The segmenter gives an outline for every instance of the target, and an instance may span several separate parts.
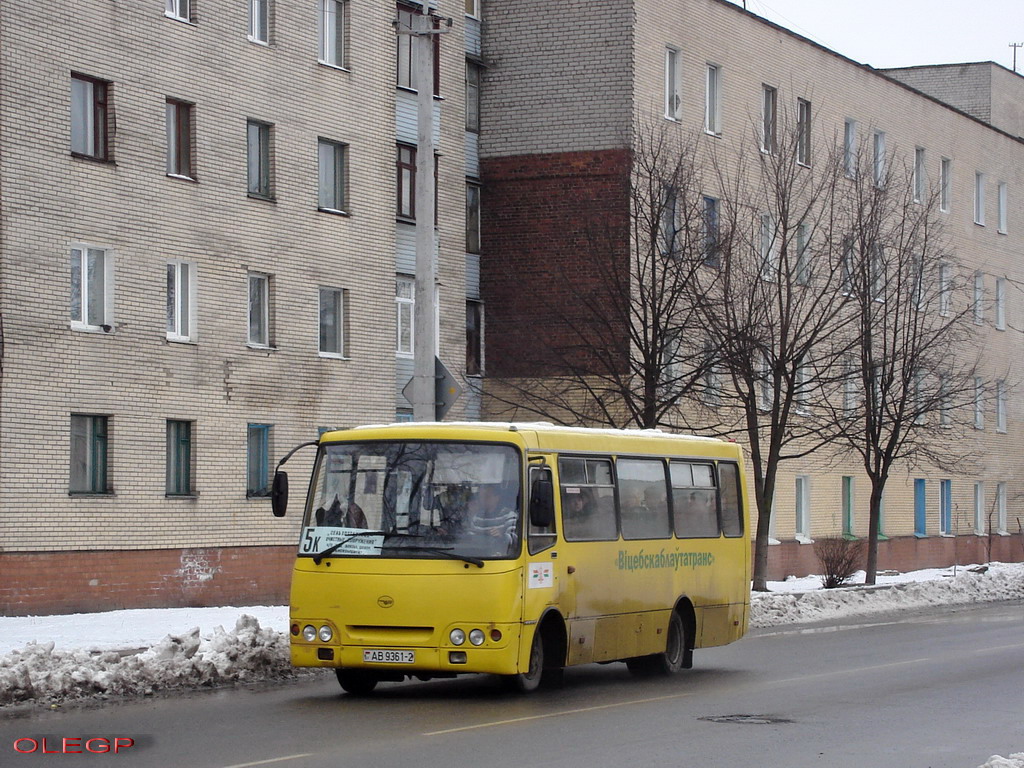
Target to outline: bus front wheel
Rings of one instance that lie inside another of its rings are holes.
[[[378,678],[371,673],[364,670],[336,669],[336,675],[341,688],[347,693],[358,696],[362,696],[370,694],[376,686],[378,682]]]
[[[683,668],[686,655],[687,645],[686,629],[679,612],[673,611],[669,621],[665,652],[631,659],[627,660],[627,667],[633,674],[641,676],[650,675],[661,675],[666,676],[675,674]]]
[[[544,671],[544,646],[541,632],[539,626],[534,633],[531,647],[528,671],[508,676],[506,680],[510,687],[521,692],[531,692],[539,688]]]

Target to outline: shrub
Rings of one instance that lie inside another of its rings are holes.
[[[822,583],[824,588],[829,589],[843,586],[859,569],[863,558],[864,544],[862,540],[839,537],[827,537],[816,540],[814,546],[815,553],[822,570]]]

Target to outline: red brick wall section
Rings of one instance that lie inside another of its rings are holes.
[[[279,605],[288,603],[291,572],[295,556],[295,546],[259,547],[0,554],[0,615],[13,616],[105,611],[128,608],[174,607],[196,607],[226,605]]]
[[[982,536],[969,535],[956,537],[896,537],[878,543],[878,570],[895,570],[903,572],[928,568],[942,568],[957,564],[970,564],[990,562],[1024,562],[1024,540],[1019,536]],[[816,558],[813,545],[786,541],[770,547],[767,579],[780,582],[789,576],[801,576],[821,573],[822,569]]]
[[[627,262],[629,237],[628,151],[618,150],[543,154],[484,159],[480,162],[483,181],[481,291],[486,307],[487,361],[489,376],[531,376],[563,369],[554,350],[567,350],[580,338],[571,328],[572,323],[589,321],[579,296],[600,290],[604,269],[628,276]],[[624,331],[608,342],[625,346]],[[574,354],[587,355],[582,348]]]

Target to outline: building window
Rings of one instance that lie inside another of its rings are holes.
[[[268,496],[270,491],[269,474],[270,441],[271,425],[249,423],[247,433],[247,497],[259,497]]]
[[[1005,380],[997,380],[995,384],[996,392],[995,406],[996,410],[996,431],[1002,433],[1006,433],[1007,429],[1007,390]]]
[[[926,480],[918,478],[914,480],[914,528],[915,536],[919,537],[923,537],[927,535],[926,514],[927,507],[926,500]]]
[[[347,52],[346,40],[348,4],[347,0],[320,0],[319,29],[320,35],[318,56],[320,62],[335,67],[344,68],[347,64],[346,56]]]
[[[319,353],[324,356],[341,358],[347,356],[345,327],[346,308],[345,293],[344,289],[326,288],[319,288]]]
[[[401,33],[413,29],[413,18],[423,14],[420,10],[401,5],[397,5],[397,27],[400,33],[396,36],[397,40],[397,86],[416,91],[418,87],[416,82],[414,35]],[[435,34],[430,36],[433,46],[433,59],[434,65],[433,80],[434,96],[439,95],[439,54],[440,50],[439,43],[440,35]],[[436,19],[433,27],[438,28]]]
[[[703,214],[702,218],[703,236],[703,261],[705,265],[718,268],[720,261],[719,199],[707,196],[703,196]]]
[[[71,149],[73,154],[103,160],[109,160],[108,123],[108,107],[109,83],[82,75],[72,73],[71,80]]]
[[[190,496],[194,493],[192,485],[192,422],[175,420],[168,420],[166,424],[166,496]]]
[[[480,0],[465,0],[465,15],[476,18],[480,18]]]
[[[759,409],[766,412],[771,411],[775,400],[775,384],[771,358],[767,352],[761,352],[759,356],[758,387],[758,405]]]
[[[271,346],[270,325],[270,275],[258,273],[248,273],[248,345],[258,347],[267,347]]]
[[[996,495],[995,499],[996,515],[996,529],[998,533],[1007,533],[1007,491],[1005,482],[998,482],[996,485]]]
[[[997,231],[1002,234],[1007,234],[1007,182],[999,182],[997,189],[998,216],[997,223]]]
[[[481,246],[481,222],[480,197],[481,189],[479,184],[467,182],[466,187],[466,253],[480,254]]]
[[[679,50],[668,46],[665,50],[665,84],[664,94],[665,100],[665,118],[676,121],[681,120],[681,55]]]
[[[70,310],[71,327],[78,329],[109,331],[113,323],[112,311],[113,303],[113,259],[111,253],[103,249],[74,245],[71,249],[70,272],[71,291]]]
[[[318,209],[332,212],[345,212],[347,208],[346,191],[346,179],[347,146],[341,143],[320,138],[318,142]]]
[[[662,189],[660,214],[659,219],[658,245],[660,256],[670,256],[674,254],[676,241],[678,218],[678,198],[675,188],[666,184]]]
[[[857,363],[857,358],[851,355],[843,357],[843,409],[848,412],[852,411],[858,407],[860,403],[859,394],[859,378],[860,370]]]
[[[412,357],[414,350],[414,316],[415,294],[415,281],[412,277],[396,276],[396,355],[400,357]]]
[[[853,290],[853,280],[855,249],[854,241],[852,237],[847,237],[842,240],[840,259],[840,290],[843,296],[847,296],[851,295]]]
[[[466,375],[481,375],[483,371],[482,366],[483,342],[483,304],[478,301],[467,300],[466,305]]]
[[[465,97],[466,103],[465,130],[476,133],[480,131],[480,98],[481,66],[467,60],[466,65]]]
[[[996,330],[1006,330],[1005,296],[1006,288],[1006,278],[997,278],[995,282],[994,321]]]
[[[984,429],[984,383],[982,378],[976,376],[974,379],[974,427],[980,430]]]
[[[975,178],[974,201],[974,223],[985,226],[985,174],[976,171]]]
[[[408,145],[399,144],[397,162],[397,217],[415,220],[415,190],[416,168],[416,148]]]
[[[805,223],[801,223],[797,226],[796,237],[796,259],[795,280],[798,285],[808,285],[811,277],[811,268],[809,246],[809,226]]]
[[[939,413],[939,424],[943,427],[948,427],[952,426],[952,406],[948,383],[944,377],[939,377],[938,383]]]
[[[196,297],[197,291],[195,275],[195,265],[187,262],[175,260],[167,262],[167,313],[166,338],[172,341],[194,341],[196,337],[195,318]]]
[[[166,0],[165,15],[178,20],[187,22],[191,20],[191,0]]]
[[[721,133],[721,69],[716,65],[708,64],[706,70],[705,131],[716,136]]]
[[[180,101],[168,98],[166,102],[166,123],[167,145],[166,168],[167,174],[190,179],[194,178],[193,162],[193,105]]]
[[[972,310],[975,324],[983,324],[984,320],[984,275],[980,272],[975,272],[973,282],[973,295]]]
[[[798,541],[809,542],[811,530],[810,525],[810,476],[798,475],[795,481],[795,533]]]
[[[70,474],[70,482],[69,489],[71,493],[90,493],[94,494],[109,493],[108,476],[108,416],[98,415],[71,414]]]
[[[940,480],[939,497],[939,528],[940,535],[947,536],[952,534],[952,497],[951,480],[945,479]]]
[[[809,167],[811,163],[811,126],[812,114],[810,101],[800,98],[797,102],[797,163]]]
[[[873,172],[874,182],[876,186],[881,187],[885,185],[887,173],[886,134],[882,131],[875,131],[872,138],[873,156]]]
[[[810,415],[810,410],[811,395],[813,386],[812,379],[812,372],[810,366],[802,362],[796,369],[794,399],[797,413],[803,415]]]
[[[927,186],[925,155],[925,149],[917,146],[915,149],[913,175],[913,201],[920,203],[926,199],[928,193]]]
[[[950,209],[951,177],[951,160],[947,158],[942,158],[940,162],[940,210],[947,213]]]
[[[266,123],[253,120],[247,120],[247,156],[248,190],[249,195],[266,199],[270,199],[272,195],[271,156],[271,125]]]
[[[265,44],[269,44],[270,15],[270,4],[271,0],[248,0],[249,4],[249,28],[248,39],[254,42]]]
[[[986,527],[985,522],[984,482],[974,482],[973,502],[974,520],[974,533],[978,535],[984,535]]]
[[[762,113],[761,150],[766,153],[772,154],[776,151],[777,135],[777,89],[767,85],[762,85]]]
[[[851,178],[855,178],[857,174],[858,157],[857,134],[857,122],[852,119],[846,119],[844,123],[844,135],[843,164],[845,175]]]
[[[843,535],[849,537],[854,536],[854,478],[851,476],[842,476],[841,481],[841,493],[842,521]]]
[[[778,265],[779,257],[775,223],[771,214],[765,213],[760,216],[760,247],[761,275],[762,279],[773,281],[778,278]]]
[[[942,263],[938,265],[939,314],[942,316],[948,316],[951,308],[951,299],[952,291],[950,269],[950,265]]]

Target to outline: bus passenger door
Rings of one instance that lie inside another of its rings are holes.
[[[567,621],[575,613],[575,600],[570,578],[566,571],[567,565],[557,546],[557,519],[552,471],[549,464],[545,466],[531,466],[529,476],[529,500],[527,513],[528,551],[526,579],[525,621],[535,621],[548,606],[555,606]]]

